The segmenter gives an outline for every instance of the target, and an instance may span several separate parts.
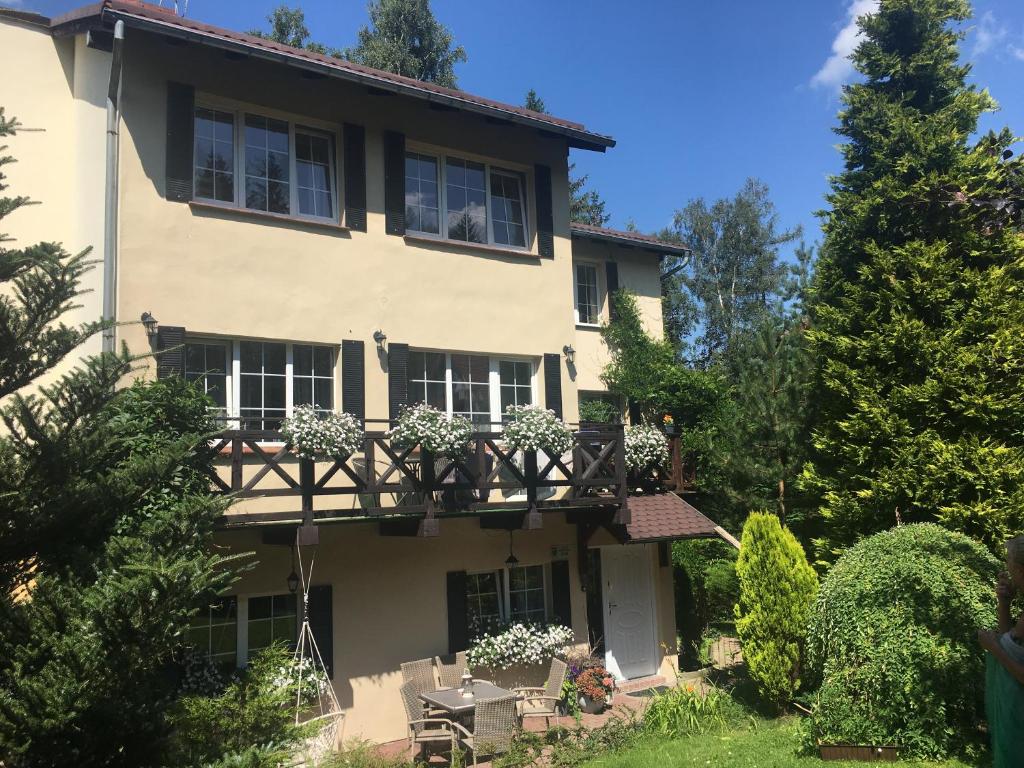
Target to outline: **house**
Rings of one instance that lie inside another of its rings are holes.
[[[665,542],[685,536],[715,536],[715,525],[675,495],[627,496],[621,424],[580,429],[571,456],[527,458],[503,455],[497,433],[505,404],[541,403],[575,425],[580,397],[602,395],[600,372],[608,357],[598,329],[609,316],[609,295],[622,286],[636,293],[650,331],[662,331],[659,259],[685,250],[642,235],[569,223],[568,149],[604,151],[615,141],[582,125],[207,25],[138,0],[106,0],[52,20],[19,11],[0,11],[0,63],[9,75],[2,99],[7,112],[41,133],[23,133],[10,142],[20,161],[10,172],[13,188],[44,202],[10,220],[18,239],[61,238],[71,251],[93,244],[100,261],[80,314],[123,321],[101,344],[162,351],[147,376],[182,375],[206,388],[224,421],[215,489],[236,495],[218,538],[225,549],[254,552],[259,564],[194,624],[193,640],[218,663],[244,665],[249,655],[276,640],[293,640],[302,610],[294,585],[297,530],[307,564],[315,550],[309,616],[347,718],[346,734],[387,741],[404,734],[399,663],[465,648],[473,625],[488,620],[557,621],[571,626],[579,643],[597,642],[620,679],[673,675],[677,661],[673,587]],[[302,402],[354,414],[366,423],[365,450],[345,462],[302,465],[285,450],[276,427]],[[470,456],[457,467],[393,449],[383,433],[404,405],[422,401],[470,418],[477,427]]]

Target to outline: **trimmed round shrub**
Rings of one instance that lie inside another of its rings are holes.
[[[751,513],[744,525],[736,568],[739,584],[739,599],[736,609],[736,628],[741,641],[743,658],[763,700],[777,709],[785,709],[800,686],[801,664],[807,619],[818,584],[817,575],[808,563],[802,546],[776,515],[764,512]]]
[[[901,746],[906,754],[939,759],[961,751],[978,738],[978,726],[984,717],[983,690],[984,673],[983,654],[976,640],[976,629],[995,625],[993,587],[1000,564],[981,544],[965,536],[929,523],[902,526],[867,538],[842,554],[821,585],[808,625],[807,660],[813,683],[819,686],[805,728],[805,746],[812,748],[821,743],[847,743]]]

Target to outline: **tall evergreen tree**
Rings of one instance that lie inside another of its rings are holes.
[[[305,21],[305,13],[301,7],[297,6],[293,8],[283,2],[273,10],[267,18],[270,28],[269,33],[256,29],[250,30],[249,34],[258,37],[269,39],[282,44],[297,48],[302,48],[317,53],[335,56],[341,56],[340,51],[315,41],[310,40],[310,32]]]
[[[543,113],[547,112],[545,103],[541,97],[537,94],[536,90],[531,88],[527,93],[524,103],[525,108],[536,112]]]
[[[53,242],[18,249],[0,248],[0,464],[0,753],[4,766],[142,766],[159,764],[165,714],[175,690],[168,670],[191,617],[232,579],[224,558],[212,552],[213,526],[224,505],[209,496],[208,399],[181,380],[114,390],[138,362],[126,351],[98,355],[37,393],[25,391],[101,326],[97,323],[69,329],[58,318],[74,304],[88,251],[73,257]],[[23,197],[0,197],[0,219],[28,203]],[[0,112],[0,136],[13,135],[19,126]]]
[[[833,179],[824,220],[825,240],[816,277],[811,340],[816,361],[813,400],[815,410],[814,459],[804,475],[807,488],[821,497],[827,533],[820,550],[826,556],[859,537],[903,521],[936,521],[992,544],[1024,528],[1024,304],[1024,243],[1018,226],[992,227],[987,207],[968,204],[970,198],[992,200],[1005,196],[1004,182],[1020,162],[1003,160],[1012,135],[1007,131],[971,142],[980,114],[995,107],[988,93],[966,83],[970,67],[958,62],[959,25],[971,14],[967,0],[881,0],[878,11],[858,20],[864,37],[852,58],[864,81],[845,87],[838,131],[843,138],[844,171]]]
[[[454,70],[456,64],[467,61],[467,54],[462,46],[453,46],[453,37],[449,29],[437,21],[431,9],[429,0],[371,0],[368,9],[371,24],[359,30],[357,45],[345,51],[345,57],[357,63],[450,88],[457,88],[457,78]]]

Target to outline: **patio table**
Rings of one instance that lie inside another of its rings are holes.
[[[512,695],[513,691],[501,688],[490,683],[477,681],[473,683],[473,697],[469,698],[463,697],[459,690],[454,688],[447,688],[430,691],[420,694],[420,699],[434,707],[445,711],[457,718],[471,716],[475,709],[476,701],[480,699],[487,699]]]

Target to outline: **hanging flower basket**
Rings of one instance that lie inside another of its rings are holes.
[[[656,427],[651,425],[642,424],[625,427],[625,461],[627,470],[636,473],[647,473],[654,469],[666,466],[669,458],[667,441],[664,433]]]
[[[402,409],[395,427],[387,433],[392,442],[400,446],[418,445],[424,450],[439,456],[456,457],[464,455],[473,432],[473,424],[463,416],[450,416],[427,404],[420,404]]]
[[[303,405],[295,408],[292,416],[284,421],[280,431],[292,448],[293,452],[301,458],[316,460],[347,458],[362,448],[364,438],[364,434],[357,418],[347,413],[318,413],[314,407],[309,405]]]
[[[520,449],[526,451],[543,451],[549,455],[560,456],[570,451],[573,445],[573,434],[552,410],[548,410],[535,405],[508,406],[505,411],[507,420],[503,427],[502,438],[507,447],[512,450]]]

